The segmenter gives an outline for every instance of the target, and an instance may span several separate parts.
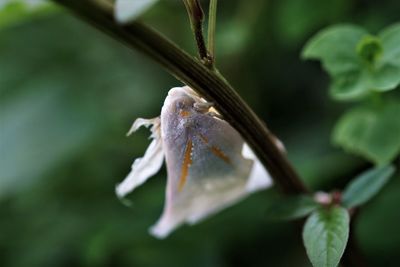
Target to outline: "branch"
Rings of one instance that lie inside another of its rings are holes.
[[[186,7],[190,22],[193,34],[195,38],[200,60],[208,67],[212,67],[212,62],[207,49],[203,33],[203,29],[204,13],[200,4],[197,0],[184,0],[185,7]]]
[[[127,26],[122,26],[116,23],[111,12],[101,9],[95,4],[90,1],[74,0],[52,0],[67,8],[80,17],[124,44],[130,48],[139,50],[166,68],[172,75],[198,92],[208,100],[214,103],[216,108],[223,116],[243,137],[267,169],[273,178],[275,183],[286,193],[291,194],[306,193],[307,189],[285,156],[276,145],[275,137],[271,134],[264,124],[226,81],[222,77],[210,70],[198,61],[180,49],[174,44],[158,33],[139,22],[134,22]]]
[[[216,58],[215,51],[215,36],[216,28],[217,8],[217,4],[218,0],[210,0],[209,7],[209,12],[208,17],[209,15],[208,26],[208,35],[207,39],[208,43],[208,49],[210,56],[212,60],[212,65],[216,64],[215,63],[215,56]]]

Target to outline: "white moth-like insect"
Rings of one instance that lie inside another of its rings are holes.
[[[148,120],[139,118],[134,123],[128,134],[134,132],[141,126],[151,126],[152,141],[143,157],[135,160],[132,166],[132,170],[123,182],[117,186],[116,192],[119,197],[123,197],[156,173],[161,167],[165,156],[168,176],[166,194],[166,200],[163,213],[158,222],[150,230],[151,234],[159,238],[163,238],[180,225],[184,223],[193,224],[214,213],[238,201],[252,192],[272,186],[272,181],[269,175],[240,135],[230,124],[223,120],[210,104],[188,87],[177,87],[170,90],[162,108],[160,117]]]

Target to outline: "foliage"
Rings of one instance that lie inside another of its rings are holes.
[[[395,168],[389,165],[400,153],[400,102],[398,98],[383,97],[382,93],[396,89],[400,82],[400,24],[396,23],[384,29],[376,36],[370,34],[362,27],[349,24],[334,25],[323,30],[310,39],[303,49],[302,55],[303,59],[315,59],[320,60],[324,68],[331,76],[330,95],[337,100],[355,100],[363,102],[346,112],[335,125],[332,137],[334,143],[351,153],[361,156],[379,166],[365,172],[354,178],[344,190],[342,198],[342,205],[347,208],[351,208],[364,204],[380,191],[394,173]],[[315,213],[309,217],[304,227],[303,237],[309,258],[314,266],[338,266],[348,235],[348,227],[349,219],[346,209],[337,207],[345,212],[347,216],[336,214],[331,208],[329,216]],[[331,218],[339,219],[329,227],[329,223],[335,220]],[[319,237],[324,236],[333,238],[324,239]]]
[[[304,59],[319,59],[332,78],[330,89],[332,97],[338,100],[363,100],[364,104],[352,109],[343,115],[336,125],[333,134],[333,142],[348,151],[361,156],[379,165],[389,164],[400,152],[400,122],[397,118],[400,114],[400,103],[398,99],[382,98],[381,93],[397,88],[400,82],[400,55],[398,43],[400,43],[400,24],[396,23],[384,29],[376,36],[370,35],[364,28],[353,25],[338,25],[329,27],[321,31],[307,43],[303,50],[302,55]]]
[[[344,190],[342,198],[343,205],[349,208],[361,205],[365,203],[377,194],[388,181],[390,177],[394,174],[395,170],[394,166],[384,166],[386,167],[374,168],[366,171],[355,178],[351,182]]]
[[[348,211],[344,208],[338,207],[330,207],[328,208],[323,208],[316,211],[308,218],[304,226],[303,234],[303,238],[307,253],[314,267],[337,267],[344,252],[349,235],[349,226],[350,220]]]
[[[359,99],[368,95],[372,92],[382,92],[395,89],[400,84],[400,58],[399,47],[394,44],[400,42],[400,24],[395,24],[383,30],[376,36],[372,36],[364,29],[358,26],[352,25],[339,25],[330,27],[320,32],[307,43],[302,54],[303,58],[308,59],[319,59],[328,73],[332,76],[333,80],[330,89],[331,94],[335,99],[342,100],[348,100]]]
[[[354,108],[343,115],[339,120],[335,127],[333,134],[333,142],[343,147],[347,151],[363,156],[376,164],[381,165],[390,163],[400,152],[400,101],[396,100],[392,101],[388,100],[387,103],[376,105],[366,105]]]

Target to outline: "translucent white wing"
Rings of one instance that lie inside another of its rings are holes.
[[[242,154],[245,158],[253,160],[253,166],[249,176],[248,182],[246,186],[248,191],[252,192],[272,186],[272,179],[267,171],[263,166],[249,146],[245,143],[243,146]]]
[[[116,188],[116,193],[119,198],[123,197],[145,182],[148,179],[152,176],[157,173],[162,166],[164,160],[164,156],[161,137],[160,134],[160,120],[158,117],[153,119],[137,119],[128,133],[128,135],[135,131],[142,126],[148,127],[148,126],[152,125],[151,132],[152,130],[151,138],[153,139],[142,158],[137,158],[132,165],[131,171],[122,183],[118,184]]]

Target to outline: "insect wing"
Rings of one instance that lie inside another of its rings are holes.
[[[163,145],[167,164],[168,178],[165,207],[161,218],[151,230],[152,234],[161,238],[184,222],[194,223],[236,202],[249,193],[246,189],[246,186],[253,161],[244,158],[241,154],[244,142],[238,132],[225,121],[214,117],[208,114],[197,113],[184,120],[177,113],[162,114],[162,129]]]

